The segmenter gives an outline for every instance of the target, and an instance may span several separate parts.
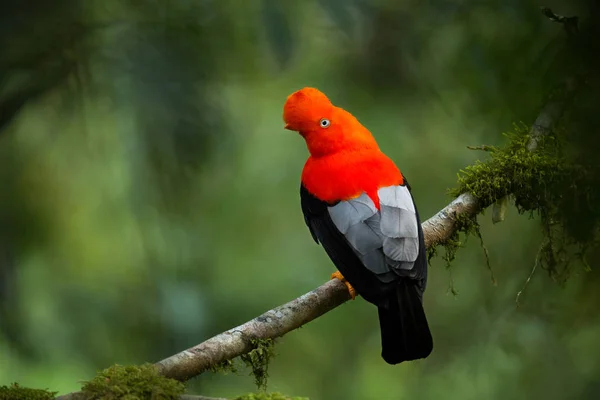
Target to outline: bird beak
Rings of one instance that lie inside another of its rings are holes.
[[[289,123],[287,124],[285,124],[284,129],[290,130],[294,130],[293,129]]]

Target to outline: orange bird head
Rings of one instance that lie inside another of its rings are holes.
[[[324,94],[315,88],[306,87],[289,95],[284,106],[283,118],[285,123],[285,129],[299,132],[304,138],[312,157],[320,157],[344,151],[376,150],[378,146],[372,135],[353,115],[339,107],[334,106]]]

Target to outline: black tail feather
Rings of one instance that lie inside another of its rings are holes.
[[[398,282],[395,293],[391,294],[390,301],[385,306],[378,306],[382,345],[382,357],[389,364],[397,364],[402,362],[425,358],[430,354],[433,348],[433,340],[418,291],[414,281],[403,279]]]

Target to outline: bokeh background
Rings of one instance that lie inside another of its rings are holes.
[[[569,67],[565,30],[541,15],[539,5],[551,6],[558,14],[588,16],[590,1],[476,0],[314,0],[298,1],[254,0],[155,0],[55,1],[2,1],[0,12],[0,382],[70,392],[106,366],[157,361],[244,322],[323,283],[334,269],[323,250],[312,241],[299,207],[299,176],[308,151],[299,135],[283,130],[282,107],[287,95],[305,86],[316,86],[367,126],[409,179],[422,216],[429,217],[451,200],[445,190],[455,185],[458,170],[487,155],[466,149],[466,145],[501,144],[514,122],[532,123],[550,91]],[[537,270],[516,308],[515,298],[531,271],[541,242],[539,222],[509,208],[505,222],[493,226],[489,212],[479,218],[498,286],[493,286],[478,239],[471,237],[449,271],[441,259],[433,260],[425,303],[436,346],[429,359],[392,367],[382,362],[376,309],[361,299],[348,303],[278,341],[270,368],[269,390],[316,399],[588,399],[600,397],[600,329],[597,256],[590,258],[592,273],[576,267],[565,286],[552,281],[544,271]],[[189,383],[190,391],[223,398],[256,390],[248,370],[228,375],[206,373]]]

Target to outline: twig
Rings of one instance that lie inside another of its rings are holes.
[[[577,16],[567,17],[555,14],[550,8],[542,6],[540,7],[542,14],[548,18],[552,21],[562,24],[569,35],[573,34],[578,32],[578,23],[579,19]]]
[[[532,269],[521,290],[517,293],[515,301],[518,308],[521,305],[519,301],[520,297],[527,287],[529,283],[539,264],[541,257],[541,253],[545,245],[541,245],[536,256],[536,257],[533,268]]]
[[[478,228],[475,232],[476,235],[479,239],[481,248],[483,249],[486,262],[487,269],[489,270],[490,274],[491,283],[495,286],[497,286],[497,281],[495,277],[494,271],[491,265],[489,252],[486,245],[485,244],[483,238],[479,229]]]

